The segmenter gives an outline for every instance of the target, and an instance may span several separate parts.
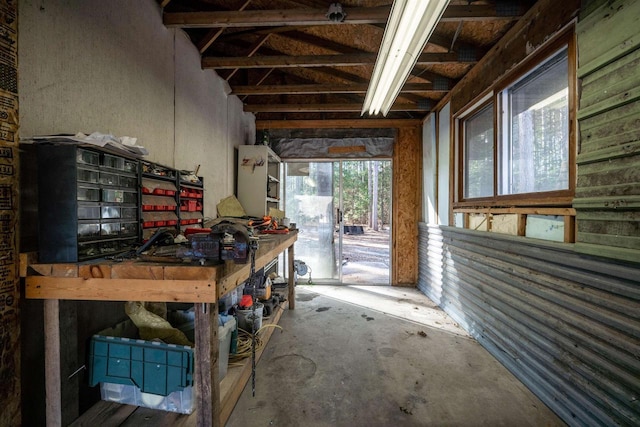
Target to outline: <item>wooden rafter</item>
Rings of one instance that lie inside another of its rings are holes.
[[[247,53],[247,58],[245,59],[250,59],[260,48],[268,39],[270,36],[270,34],[267,34],[260,37],[249,50]],[[241,68],[246,68],[244,67],[228,67],[233,69],[225,78],[225,80],[229,81],[237,71]]]
[[[359,53],[361,54],[339,55],[315,55],[293,56],[282,55],[274,56],[240,57],[206,57],[202,58],[202,68],[226,69],[249,68],[277,68],[300,67],[344,66],[373,65],[376,60],[377,54]],[[422,53],[418,59],[417,65],[432,65],[442,63],[460,62],[457,53]]]
[[[164,13],[163,20],[166,27],[197,28],[231,28],[254,27],[283,26],[308,26],[358,24],[386,24],[391,7],[376,7],[374,8],[347,8],[347,18],[342,22],[336,22],[328,20],[324,9],[294,9],[272,10],[228,11],[198,12],[184,12]],[[465,20],[469,21],[486,20],[513,20],[521,17],[521,12],[514,14],[499,14],[493,5],[451,5],[446,9],[440,22],[444,22]]]
[[[330,120],[256,120],[256,130],[275,129],[324,129],[328,128],[339,129],[360,129],[383,128],[395,128],[414,127],[421,126],[422,122],[420,119],[348,119],[344,120],[336,119]]]
[[[223,28],[213,28],[196,44],[200,53],[205,52],[215,41],[217,39],[222,35],[225,29]],[[246,0],[244,4],[237,10],[241,12],[246,9],[253,0]]]
[[[275,95],[282,94],[301,95],[324,94],[344,94],[348,93],[355,94],[365,94],[368,88],[368,83],[350,83],[348,84],[306,84],[274,85],[255,86],[249,85],[232,85],[232,94],[239,95]],[[406,83],[402,89],[402,93],[419,93],[436,92],[443,93],[447,91],[433,90],[433,84],[429,83]]]
[[[271,113],[294,112],[354,112],[361,113],[363,103],[349,103],[333,104],[323,103],[321,104],[245,104],[244,109],[246,111],[256,113]],[[400,111],[423,112],[430,110],[412,103],[397,103],[392,106],[390,111]]]

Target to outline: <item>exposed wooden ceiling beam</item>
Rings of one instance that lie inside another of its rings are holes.
[[[221,36],[225,29],[223,28],[213,28],[196,44],[200,53],[205,52],[217,38]],[[246,9],[253,0],[246,0],[244,4],[237,11],[242,11]]]
[[[397,128],[410,127],[418,127],[422,125],[422,119],[348,119],[344,120],[336,119],[330,120],[256,120],[256,130],[283,129],[323,129],[321,128],[345,129]]]
[[[324,9],[295,9],[273,10],[227,11],[184,12],[163,13],[163,21],[166,27],[197,28],[210,28],[221,27],[228,28],[282,26],[308,26],[358,24],[386,24],[390,11],[390,7],[377,7],[373,8],[346,8],[347,16],[343,22],[336,22],[328,20]],[[514,15],[508,11],[499,14],[495,5],[450,5],[445,11],[440,22],[467,20],[512,20],[521,17],[521,11]]]
[[[187,12],[165,13],[162,19],[166,27],[194,28],[235,27],[287,26],[330,25],[343,24],[362,24],[386,22],[390,11],[389,6],[379,8],[350,8],[346,21],[336,23],[327,19],[326,15],[327,11],[323,9],[295,9],[273,10],[255,10],[238,12],[228,11],[202,12]]]
[[[362,110],[362,103],[354,103],[326,104],[245,104],[244,111],[256,113],[273,113],[296,112],[355,112],[360,113]],[[390,111],[412,111],[425,112],[430,110],[411,103],[397,103],[392,106]]]
[[[368,87],[368,83],[352,83],[348,84],[305,84],[250,86],[239,85],[231,86],[233,95],[276,95],[281,94],[300,95],[323,94],[343,94],[347,93],[360,94],[366,93]],[[447,92],[440,90],[434,90],[432,83],[408,83],[403,86],[402,93]]]
[[[378,54],[368,53],[359,53],[361,54],[337,55],[315,55],[293,56],[284,55],[270,56],[242,57],[206,57],[202,58],[202,68],[226,69],[249,68],[279,68],[302,67],[345,66],[374,65]],[[461,62],[457,53],[422,53],[418,59],[417,65],[431,65],[443,63]]]
[[[259,40],[257,40],[254,44],[249,50],[246,55],[248,57],[252,57],[268,39],[272,34],[267,34],[261,36]],[[225,78],[226,82],[230,80],[240,68],[238,67],[229,67],[233,69]]]

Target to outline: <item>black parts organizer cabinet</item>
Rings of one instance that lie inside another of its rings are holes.
[[[37,204],[37,213],[31,210],[30,219],[37,219],[38,225],[37,242],[40,263],[79,262],[127,252],[135,248],[161,228],[172,228],[177,231],[203,226],[204,219],[203,210],[204,191],[202,178],[182,173],[178,170],[89,145],[36,143],[22,145],[22,151],[26,160],[22,173],[37,175],[37,192],[25,188],[27,194],[37,194],[37,201],[31,202]]]
[[[38,184],[38,241],[40,262],[76,262],[124,252],[134,247],[139,241],[139,166],[137,160],[86,146],[68,145],[36,144]]]

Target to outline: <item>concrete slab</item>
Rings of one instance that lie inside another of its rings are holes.
[[[250,385],[246,387],[228,422],[228,427],[277,426],[555,426],[565,425],[550,410],[477,343],[436,307],[423,301],[424,296],[414,289],[373,286],[369,287],[351,287],[297,286],[296,310],[285,312],[280,322],[284,332],[275,332],[257,368],[256,396],[252,398]]]

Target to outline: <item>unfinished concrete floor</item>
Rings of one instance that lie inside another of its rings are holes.
[[[284,313],[280,321],[283,332],[275,331],[257,367],[256,396],[251,396],[251,380],[247,385],[228,422],[228,427],[275,426],[554,426],[565,425],[544,404],[427,298],[417,290],[384,286],[297,286],[296,309]]]

